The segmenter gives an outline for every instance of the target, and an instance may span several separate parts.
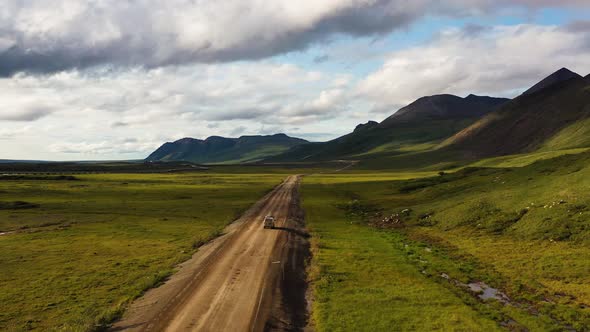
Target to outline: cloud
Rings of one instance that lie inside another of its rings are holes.
[[[117,122],[113,122],[111,125],[112,128],[116,128],[125,127],[129,126],[129,123],[120,121],[115,121]]]
[[[582,29],[569,27],[524,25],[502,26],[481,29],[470,26],[465,29],[447,29],[428,43],[390,54],[382,67],[369,75],[357,85],[357,96],[372,101],[376,112],[391,112],[424,95],[447,93],[465,95],[470,93],[498,95],[511,97],[529,87],[554,71],[565,66],[585,76],[590,70],[590,59],[587,55],[590,51],[589,34]],[[534,48],[530,45],[534,40]]]
[[[330,75],[314,71],[307,71],[295,65],[266,62],[215,65],[196,65],[148,70],[114,71],[71,71],[39,76],[26,74],[20,74],[10,78],[0,79],[0,88],[7,97],[0,112],[0,119],[31,120],[46,116],[58,109],[61,117],[79,118],[85,116],[103,116],[111,128],[134,128],[155,125],[163,121],[196,123],[206,121],[206,127],[213,129],[219,126],[217,122],[245,121],[270,122],[285,122],[289,116],[315,112],[327,112],[343,94],[350,81],[347,77],[338,74]]]
[[[575,21],[570,23],[565,26],[565,29],[570,31],[573,32],[590,32],[590,20],[586,21]]]
[[[324,55],[326,54],[314,57],[313,62],[317,64],[321,64],[322,63],[327,62],[332,58],[328,55]]]
[[[48,115],[52,112],[51,108],[44,107],[40,106],[32,106],[34,107],[29,107],[19,110],[15,112],[6,112],[0,113],[0,120],[13,121],[33,121]]]
[[[269,129],[291,132],[293,123],[301,123],[307,132],[332,132],[336,136],[355,126],[356,119],[347,116],[344,96],[353,83],[349,76],[333,73],[310,71],[291,64],[278,64],[271,61],[222,64],[201,64],[145,70],[128,70],[124,71],[96,69],[80,71],[76,70],[43,75],[19,74],[9,78],[0,79],[0,90],[5,98],[0,99],[0,118],[33,116],[25,111],[29,106],[49,105],[51,111],[34,123],[34,135],[28,135],[26,144],[18,136],[1,133],[5,143],[2,157],[10,159],[83,159],[89,156],[93,159],[141,158],[164,142],[186,137],[204,138],[212,135],[235,136],[245,133],[261,133],[260,128],[270,135]],[[335,129],[324,120],[341,116],[345,125]],[[138,140],[133,142],[118,139],[123,135]]]
[[[8,91],[3,91],[6,93],[0,101],[0,121],[10,121],[29,122],[37,120],[43,117],[47,116],[55,111],[54,107],[46,103],[47,101],[31,98],[25,93],[18,94],[13,94]]]
[[[245,126],[239,126],[235,128],[230,132],[230,136],[232,137],[236,137],[244,133],[247,129]]]
[[[125,139],[108,140],[97,142],[89,142],[85,141],[79,142],[63,142],[52,144],[48,147],[53,153],[87,155],[94,155],[98,156],[105,155],[122,154],[124,155],[129,154],[146,153],[151,152],[154,148],[154,143],[145,141],[141,142],[134,138],[123,138]]]
[[[249,108],[237,108],[228,110],[218,111],[203,114],[203,118],[209,121],[222,121],[245,120],[253,120],[257,119],[271,115],[271,110],[266,109],[262,108],[256,108],[253,107]]]
[[[328,41],[338,35],[363,36],[381,35],[396,29],[406,27],[424,16],[433,15],[459,16],[484,14],[497,9],[517,6],[534,9],[550,6],[590,6],[586,0],[522,0],[518,1],[464,0],[437,1],[433,0],[345,0],[302,1],[280,0],[268,1],[246,0],[174,0],[166,1],[152,0],[134,1],[104,0],[100,1],[64,0],[47,1],[43,0],[3,0],[0,16],[0,76],[9,76],[19,72],[48,73],[76,68],[80,69],[100,65],[119,67],[142,67],[149,68],[194,63],[211,63],[259,59],[304,49],[315,43]]]
[[[25,127],[7,128],[0,128],[0,140],[4,140],[16,138],[17,140],[20,136],[28,134],[32,129],[30,126],[23,126]]]
[[[290,116],[296,117],[317,116],[321,116],[325,117],[337,112],[341,111],[344,106],[345,96],[343,89],[331,89],[322,91],[321,91],[318,97],[300,105],[294,105],[285,109],[284,112]]]

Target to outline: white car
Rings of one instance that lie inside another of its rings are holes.
[[[275,226],[275,219],[273,216],[269,215],[264,218],[263,227],[263,228],[267,229],[268,228],[273,229]]]

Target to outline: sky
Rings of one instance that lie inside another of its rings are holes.
[[[357,124],[373,120],[380,121],[421,96],[448,93],[464,97],[469,94],[514,97],[554,71],[566,67],[584,76],[590,73],[590,1],[586,0],[313,0],[166,0],[2,0],[0,15],[0,159],[61,160],[115,160],[142,159],[163,143],[185,137],[204,138],[213,135],[230,137],[282,133],[315,141],[329,140],[352,131]]]

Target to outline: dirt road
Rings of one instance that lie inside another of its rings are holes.
[[[113,331],[241,331],[286,330],[301,330],[305,324],[305,276],[303,271],[308,248],[307,237],[303,230],[302,217],[298,204],[298,189],[299,177],[291,176],[257,203],[237,221],[226,229],[226,234],[199,249],[192,259],[184,263],[178,272],[163,285],[146,293],[143,297],[135,301],[122,320],[113,326]],[[263,229],[262,222],[265,215],[275,215],[277,229]]]

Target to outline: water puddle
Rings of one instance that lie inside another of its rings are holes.
[[[510,298],[504,293],[495,288],[488,285],[484,282],[479,281],[466,284],[454,279],[451,279],[449,275],[445,273],[441,273],[441,277],[445,279],[450,280],[459,286],[465,288],[474,293],[482,300],[494,299],[506,305],[511,303]]]
[[[507,304],[511,302],[507,295],[497,289],[490,286],[483,282],[473,282],[465,285],[468,289],[474,293],[478,294],[478,297],[483,300],[494,299],[502,303]]]

